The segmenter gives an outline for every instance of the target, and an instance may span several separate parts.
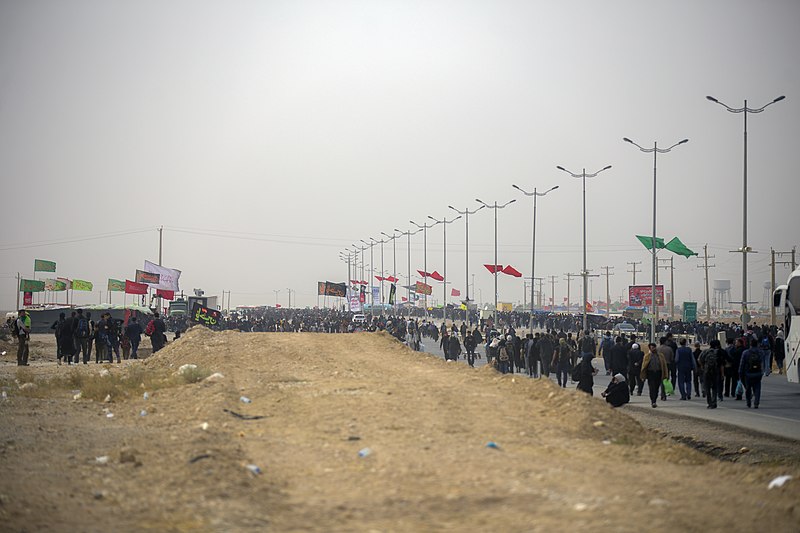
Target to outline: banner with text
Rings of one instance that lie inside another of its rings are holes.
[[[144,271],[152,273],[159,274],[160,280],[158,284],[151,284],[152,288],[179,291],[179,279],[181,274],[180,270],[163,267],[146,260],[144,263]]]
[[[651,285],[633,285],[629,287],[629,300],[630,306],[635,307],[652,306],[652,289]],[[656,285],[656,305],[663,306],[664,304],[664,285]]]

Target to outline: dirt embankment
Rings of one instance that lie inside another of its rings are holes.
[[[15,366],[0,366],[9,398],[0,405],[0,517],[8,530],[105,531],[159,530],[392,531],[458,530],[551,531],[568,526],[602,531],[747,530],[795,531],[800,517],[800,481],[797,468],[722,463],[682,445],[669,443],[598,399],[559,388],[549,381],[501,376],[490,369],[476,370],[410,351],[384,334],[343,335],[212,332],[198,327],[151,358],[110,368],[111,375],[135,371],[155,375],[173,375],[182,364],[195,364],[225,377],[193,384],[161,386],[142,399],[142,390],[122,392],[110,402],[73,400],[74,391],[45,387],[21,392],[13,381]],[[51,365],[30,367],[36,381],[66,370]],[[768,481],[784,472],[796,476],[781,489],[767,490]],[[71,370],[98,378],[99,364]],[[246,465],[258,465],[262,474],[252,474]],[[711,492],[718,505],[706,506]]]

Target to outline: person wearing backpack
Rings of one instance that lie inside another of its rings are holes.
[[[662,353],[657,350],[656,344],[652,342],[648,344],[648,352],[644,357],[640,374],[641,379],[647,381],[652,408],[656,408],[659,391],[663,386],[661,381],[669,376],[667,364]]]
[[[501,337],[501,339],[497,347],[498,370],[502,373],[505,374],[509,372],[509,364],[511,357],[511,347],[510,345],[512,341],[506,340]],[[510,334],[509,337],[510,340]]]
[[[754,338],[750,338],[750,348],[745,350],[742,357],[739,373],[745,387],[745,396],[748,409],[753,405],[757,409],[759,408],[761,396],[761,382],[764,374],[763,363],[763,354],[759,347],[759,342]]]
[[[88,364],[90,347],[91,341],[90,336],[91,330],[89,324],[89,318],[84,313],[82,309],[77,309],[77,315],[74,317],[72,326],[74,334],[76,348],[75,355],[75,363],[77,364],[82,356],[84,364]]]
[[[725,358],[722,352],[720,341],[714,338],[710,343],[710,347],[702,352],[700,356],[699,361],[703,371],[704,389],[707,400],[707,408],[712,409],[717,408],[717,401],[720,396],[722,379],[723,366]]]

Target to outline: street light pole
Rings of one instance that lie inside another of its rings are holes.
[[[393,265],[392,278],[397,278],[396,259],[396,240],[399,235],[393,233],[393,235],[389,235],[385,232],[381,232],[381,234],[388,238],[392,241],[393,247]],[[393,311],[396,312],[396,294],[395,297],[395,301]],[[395,282],[394,281],[396,287],[396,280]]]
[[[532,240],[531,269],[531,278],[532,278],[530,295],[531,297],[529,326],[531,333],[533,332],[534,310],[534,294],[535,272],[535,259],[536,237],[536,219],[537,197],[544,196],[550,192],[560,187],[557,185],[544,192],[539,193],[535,187],[532,192],[528,192],[512,183],[512,187],[518,190],[527,196],[531,196],[533,199],[533,217]]]
[[[444,279],[443,284],[443,319],[446,323],[446,302],[447,298],[446,293],[446,285],[448,284],[446,254],[446,230],[447,224],[451,223],[461,218],[460,215],[448,221],[445,216],[441,221],[429,215],[428,218],[434,221],[434,225],[439,224],[443,224],[443,271],[442,275]]]
[[[427,267],[427,229],[434,226],[436,224],[430,225],[426,223],[420,225],[413,221],[409,222],[422,230],[423,230],[424,241],[423,250],[424,256],[424,260],[423,271],[424,269],[423,281],[426,286],[423,293],[424,309],[424,313],[427,317],[428,306],[427,308],[427,274],[428,276]]]
[[[752,252],[747,243],[747,202],[748,178],[747,173],[748,169],[747,158],[748,153],[747,138],[747,113],[761,113],[768,107],[773,104],[785,99],[785,96],[780,96],[759,108],[749,108],[745,98],[743,108],[733,108],[711,96],[705,96],[709,101],[716,103],[722,106],[728,111],[732,113],[742,113],[744,126],[743,139],[743,239],[742,248],[737,251],[742,253],[742,299],[741,306],[742,311],[741,322],[745,330],[750,320],[747,306],[748,302],[747,269],[747,254]]]
[[[657,155],[660,153],[669,153],[672,149],[689,141],[688,139],[684,139],[665,149],[658,148],[657,142],[654,142],[653,148],[645,148],[626,137],[622,140],[637,147],[642,153],[653,153],[653,230],[651,246],[652,256],[651,302],[651,306],[653,310],[652,315],[650,332],[651,336],[650,342],[656,343],[656,331],[658,319],[658,302],[656,292],[657,268],[657,235],[656,230],[657,216],[656,218],[657,206],[656,202],[657,196]]]
[[[499,206],[496,200],[492,206],[483,201],[476,198],[476,201],[486,207],[494,210],[494,260],[493,271],[494,277],[494,308],[493,317],[494,327],[498,327],[497,320],[498,288],[497,287],[497,261],[498,245],[497,230],[498,210],[502,209],[515,202],[517,199],[513,199]]]
[[[405,232],[401,232],[400,230],[395,228],[394,231],[401,235],[407,235],[407,265],[408,271],[407,278],[407,294],[408,316],[410,320],[411,314],[411,308],[412,304],[411,299],[411,269],[410,246],[410,237],[415,234],[419,233],[420,230],[413,232],[409,230]]]
[[[374,318],[374,293],[373,289],[374,277],[374,269],[373,250],[375,242],[371,236],[370,238],[370,242],[368,243],[362,239],[361,242],[369,246],[370,250],[370,281],[369,285],[370,289],[370,300],[371,304],[370,315]]]
[[[448,208],[465,217],[465,266],[466,272],[465,276],[466,292],[466,296],[465,300],[467,304],[467,317],[469,317],[469,301],[470,301],[469,294],[469,240],[469,215],[477,213],[486,206],[482,205],[471,212],[467,207],[462,212],[451,205],[448,205]]]
[[[593,173],[587,174],[584,167],[581,174],[577,174],[570,171],[561,166],[557,166],[556,168],[567,173],[574,178],[582,178],[583,190],[583,268],[581,275],[583,278],[583,292],[582,296],[583,302],[581,303],[582,311],[582,328],[584,332],[587,331],[587,324],[586,301],[588,293],[587,247],[586,232],[586,177],[591,178],[595,177],[600,173],[611,168],[611,164]]]

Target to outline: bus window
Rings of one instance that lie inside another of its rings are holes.
[[[789,282],[786,294],[786,299],[787,307],[791,310],[794,315],[800,314],[800,277],[793,277]]]

